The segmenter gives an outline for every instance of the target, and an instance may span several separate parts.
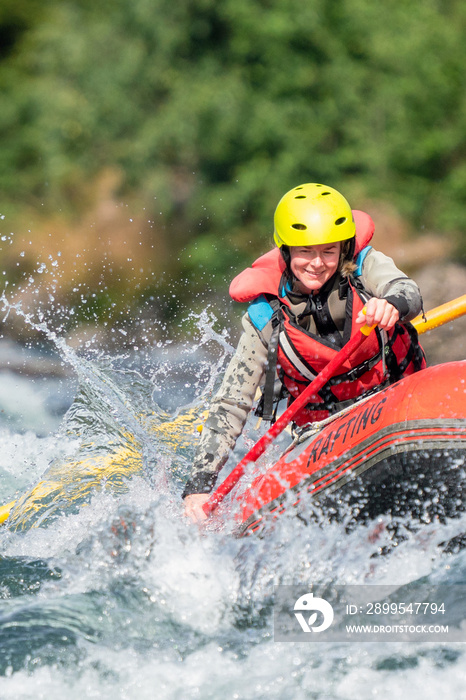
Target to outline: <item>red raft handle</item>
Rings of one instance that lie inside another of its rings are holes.
[[[209,516],[230,492],[244,474],[246,465],[256,462],[274,440],[286,427],[296,415],[309,401],[312,395],[318,392],[344,363],[357,349],[373,329],[365,324],[348,342],[284,412],[243,458],[237,466],[212,494],[207,502],[203,506],[203,510]]]

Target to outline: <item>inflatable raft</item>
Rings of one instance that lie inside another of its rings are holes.
[[[398,382],[351,407],[329,421],[318,430],[314,428],[302,433],[273,467],[264,473],[248,478],[249,488],[236,488],[231,494],[238,514],[238,535],[258,533],[285,513],[292,513],[306,521],[323,512],[325,517],[365,519],[372,519],[383,513],[402,516],[409,514],[422,521],[459,516],[466,508],[465,489],[466,455],[466,360],[431,367]]]

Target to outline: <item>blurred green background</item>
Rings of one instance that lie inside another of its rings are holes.
[[[12,291],[32,297],[39,263],[56,267],[53,299],[89,318],[110,319],[125,306],[151,303],[168,322],[176,313],[175,294],[186,305],[204,290],[226,296],[226,282],[256,255],[270,248],[274,207],[284,192],[303,181],[320,181],[340,189],[354,206],[375,213],[388,211],[410,236],[434,232],[455,260],[466,262],[466,4],[458,0],[426,0],[416,3],[393,0],[207,0],[4,0],[0,6],[0,201],[3,271]]]

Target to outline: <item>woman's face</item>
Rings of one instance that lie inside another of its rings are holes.
[[[311,246],[290,246],[290,252],[291,260],[290,264],[291,270],[298,281],[298,287],[301,292],[309,294],[317,292],[331,278],[338,268],[340,256],[341,242],[317,245]]]

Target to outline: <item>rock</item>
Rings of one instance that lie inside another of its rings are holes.
[[[424,267],[413,276],[421,290],[424,302],[424,307],[426,311],[466,294],[466,267],[450,262],[441,262],[437,264],[430,264]],[[421,342],[426,354],[429,365],[450,361],[466,359],[466,315],[422,335]]]

